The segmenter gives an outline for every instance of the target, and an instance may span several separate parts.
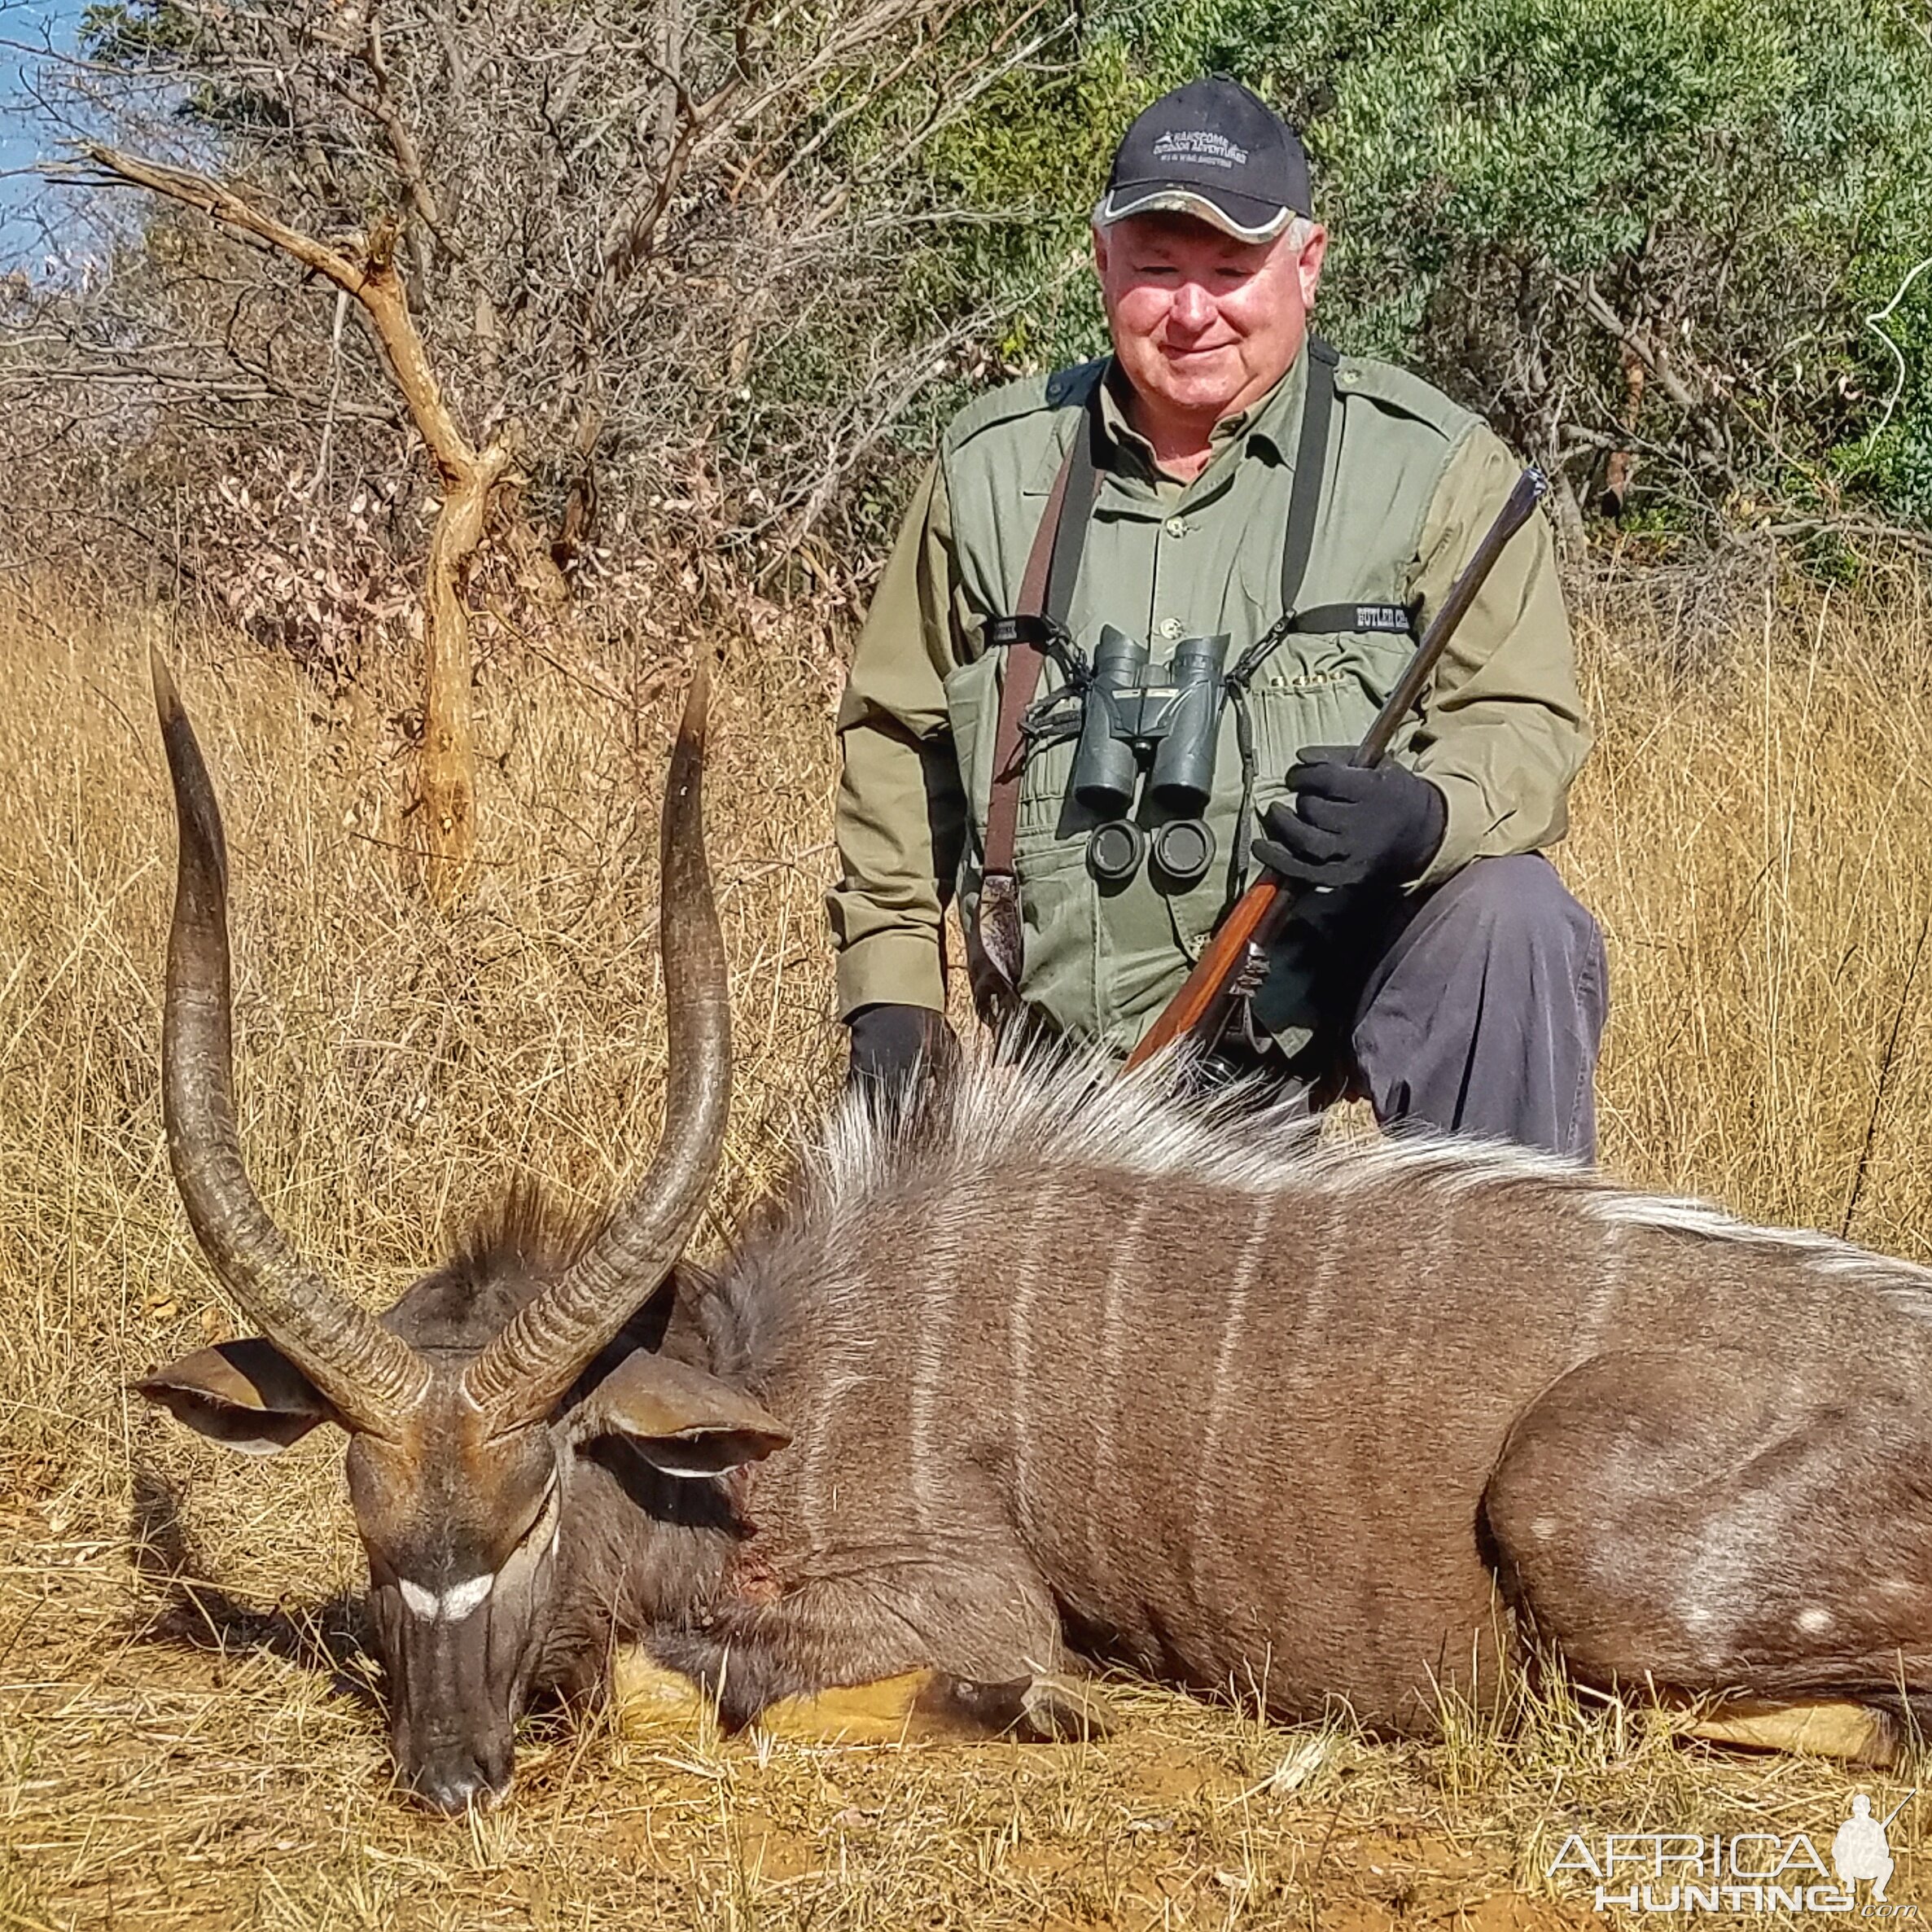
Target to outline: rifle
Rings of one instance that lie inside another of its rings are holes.
[[[1283,878],[1264,869],[1261,878],[1248,887],[1221,922],[1185,982],[1129,1056],[1125,1067],[1134,1070],[1183,1036],[1192,1036],[1205,1050],[1218,1043],[1239,997],[1258,984],[1269,946],[1279,935],[1295,903]],[[1446,647],[1507,542],[1529,518],[1548,490],[1547,480],[1540,469],[1526,469],[1499,514],[1444,598],[1408,664],[1349,760],[1357,767],[1373,767],[1381,761],[1400,727],[1422,696]]]

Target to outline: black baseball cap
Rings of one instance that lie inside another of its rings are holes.
[[[1162,97],[1135,119],[1119,143],[1093,223],[1102,227],[1135,214],[1171,211],[1195,216],[1240,240],[1270,241],[1296,216],[1312,216],[1307,156],[1296,132],[1251,90],[1223,75],[1189,82]]]

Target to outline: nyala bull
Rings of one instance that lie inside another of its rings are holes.
[[[379,1320],[337,1294],[293,1252],[250,1186],[234,1124],[223,845],[214,795],[188,722],[158,664],[156,680],[181,838],[162,1055],[169,1156],[191,1224],[215,1274],[263,1337],[190,1355],[142,1386],[184,1422],[234,1447],[272,1451],[325,1422],[343,1429],[400,1775],[429,1804],[453,1810],[508,1788],[515,1718],[537,1693],[595,1693],[621,1641],[711,1688],[734,1725],[789,1698],[914,1673],[918,1711],[1049,1733],[1084,1715],[1056,1685],[1068,1648],[1188,1686],[1252,1691],[1290,1719],[1345,1703],[1372,1728],[1425,1728],[1446,1689],[1483,1694],[1503,1655],[1532,1635],[1588,1682],[1890,1705],[1932,1692],[1932,1273],[1813,1236],[1745,1227],[1693,1205],[1627,1194],[1548,1159],[1452,1142],[1327,1147],[1277,1116],[1185,1113],[1149,1081],[1097,1082],[1090,1070],[969,1068],[907,1124],[846,1104],[807,1158],[797,1190],[707,1280],[679,1268],[721,1150],[730,1063],[725,965],[702,843],[700,677],[677,740],[664,804],[661,937],[672,1048],[664,1139],[637,1194],[594,1232],[575,1233],[527,1194],[503,1207]]]

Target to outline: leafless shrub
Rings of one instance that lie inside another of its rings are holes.
[[[738,544],[796,538],[875,448],[906,401],[984,323],[969,291],[945,290],[917,309],[898,297],[900,263],[950,219],[921,173],[920,156],[996,79],[1047,55],[1065,29],[1045,0],[808,0],[790,6],[598,0],[287,0],[234,7],[208,0],[125,0],[48,96],[71,131],[221,180],[252,208],[330,246],[392,226],[403,287],[452,413],[478,448],[501,438],[518,451],[505,488],[569,568],[615,508],[643,536]],[[212,236],[196,218],[140,205],[85,246],[96,287],[12,319],[11,386],[67,384],[77,424],[120,440],[191,423],[205,441],[274,447],[333,509],[397,473],[405,418],[355,305],[248,242]]]

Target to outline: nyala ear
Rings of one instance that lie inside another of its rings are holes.
[[[337,1420],[335,1412],[305,1376],[267,1340],[248,1338],[196,1351],[153,1373],[134,1386],[140,1395],[168,1409],[177,1419],[199,1433],[247,1454],[269,1455],[299,1440],[320,1423]]]
[[[570,1414],[567,1426],[574,1441],[615,1435],[627,1439],[646,1461],[663,1474],[689,1479],[716,1476],[770,1454],[791,1441],[791,1433],[758,1404],[707,1372],[653,1352],[637,1351],[626,1356]]]

